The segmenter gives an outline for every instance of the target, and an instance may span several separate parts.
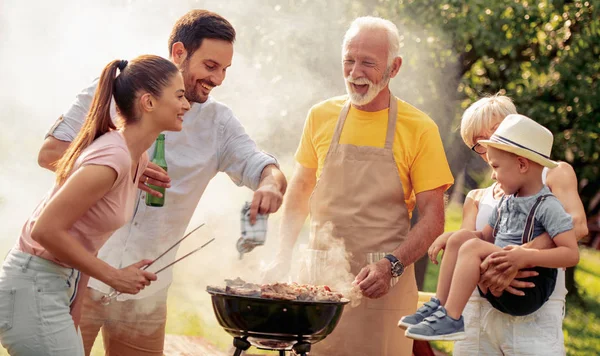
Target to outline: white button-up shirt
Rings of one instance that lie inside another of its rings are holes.
[[[144,259],[152,259],[160,255],[182,237],[199,201],[209,182],[218,172],[225,172],[238,185],[243,185],[255,190],[258,186],[262,172],[265,166],[278,163],[273,157],[259,150],[231,110],[226,106],[209,97],[205,103],[194,103],[184,117],[182,132],[165,132],[165,154],[172,186],[167,189],[164,207],[150,207],[145,204],[146,193],[140,191],[132,220],[114,233],[98,253],[98,257],[117,268],[122,268]],[[89,109],[97,84],[96,80],[91,86],[83,90],[77,97],[74,103],[58,123],[51,128],[48,134],[62,141],[72,141],[80,129]],[[118,300],[139,299],[151,295],[169,286],[172,280],[172,267],[160,273],[160,278],[136,295],[121,294]],[[174,248],[153,265],[151,270],[155,271],[175,260],[178,248]],[[88,286],[105,293],[110,293],[110,287],[95,279],[90,279]],[[149,156],[153,157],[154,145],[148,151]],[[114,118],[115,112],[113,103],[111,110]]]

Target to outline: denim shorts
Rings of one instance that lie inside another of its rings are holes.
[[[63,355],[84,356],[81,338],[75,328],[70,312],[70,305],[77,293],[80,272],[71,268],[66,268],[48,260],[13,249],[8,254],[0,270],[0,341],[10,354],[20,356],[49,355],[53,356]]]

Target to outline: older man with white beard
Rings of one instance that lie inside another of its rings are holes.
[[[344,76],[348,95],[331,98],[312,107],[308,115],[301,140],[295,156],[297,163],[284,204],[281,228],[281,244],[276,263],[267,276],[273,279],[288,271],[295,243],[308,213],[311,217],[310,249],[327,249],[318,233],[327,221],[333,224],[333,236],[344,239],[346,250],[352,254],[350,262],[352,273],[356,275],[355,282],[365,297],[357,308],[347,307],[335,331],[323,341],[314,345],[311,355],[378,355],[411,355],[412,344],[397,327],[398,318],[417,309],[417,292],[413,263],[424,254],[435,238],[443,232],[444,220],[443,193],[453,182],[437,126],[427,115],[394,96],[389,89],[389,81],[397,75],[402,63],[399,53],[399,35],[395,24],[381,18],[361,17],[354,21],[344,37],[342,51]],[[416,204],[420,214],[418,223],[409,231],[410,215]]]

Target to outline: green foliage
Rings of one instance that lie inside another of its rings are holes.
[[[590,215],[600,208],[589,205],[600,190],[600,140],[600,93],[598,86],[600,67],[600,0],[577,1],[471,0],[313,0],[266,0],[249,10],[248,16],[267,21],[243,22],[238,25],[240,40],[236,48],[260,73],[270,87],[278,93],[277,103],[287,107],[282,115],[293,119],[267,129],[272,131],[261,145],[280,156],[295,151],[308,107],[328,97],[341,94],[344,90],[340,67],[340,47],[344,31],[354,17],[368,15],[382,16],[394,22],[400,29],[403,66],[398,76],[391,84],[394,93],[413,104],[437,121],[455,177],[484,169],[485,165],[474,166],[480,159],[467,149],[456,131],[461,114],[467,106],[484,95],[500,92],[512,97],[520,111],[548,127],[555,135],[553,158],[570,162],[580,181],[580,193]],[[296,91],[289,84],[307,81],[315,90]],[[279,115],[280,108],[274,106],[263,114],[267,121]],[[477,182],[467,177],[467,188],[475,188]]]
[[[571,297],[567,299],[567,314],[564,323],[564,331],[568,355],[600,355],[600,251],[587,249],[581,250],[581,259],[575,271],[575,278],[580,289],[580,298]]]
[[[598,87],[600,76],[600,1],[525,1],[521,0],[489,1],[423,1],[409,0],[405,1],[379,1],[379,10],[396,22],[424,30],[428,40],[422,42],[435,57],[431,62],[434,67],[458,69],[457,98],[461,101],[458,114],[483,94],[504,93],[512,98],[520,112],[548,127],[555,135],[553,158],[569,162],[573,167],[580,181],[580,194],[590,214],[599,211],[600,205],[589,206],[593,199],[600,191],[600,139],[600,91]]]

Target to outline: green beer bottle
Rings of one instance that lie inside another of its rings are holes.
[[[156,142],[154,155],[151,162],[159,166],[167,172],[167,164],[165,158],[165,148],[164,144],[165,136],[161,133],[157,138]],[[158,191],[162,193],[162,197],[160,198],[147,193],[146,196],[146,205],[150,206],[159,207],[163,207],[165,200],[165,188],[152,185],[149,184],[149,187],[154,190]]]

